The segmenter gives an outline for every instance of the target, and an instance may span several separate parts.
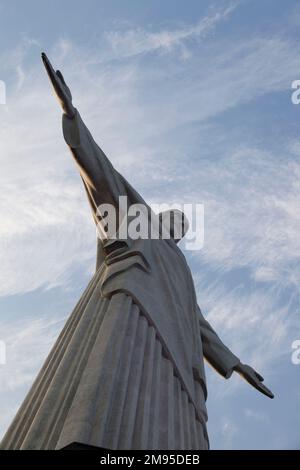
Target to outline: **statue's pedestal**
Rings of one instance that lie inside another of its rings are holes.
[[[73,442],[68,445],[58,450],[87,450],[91,451],[107,450],[100,447],[89,445],[77,442]]]

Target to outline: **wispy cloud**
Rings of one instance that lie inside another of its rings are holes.
[[[256,148],[237,147],[231,150],[232,155],[225,154],[218,162],[203,162],[199,171],[193,174],[192,179],[197,180],[203,190],[201,191],[206,202],[206,227],[207,235],[204,249],[202,253],[204,260],[223,270],[246,267],[256,281],[277,281],[284,287],[291,285],[298,290],[300,273],[299,269],[300,249],[298,234],[300,230],[300,213],[299,209],[300,197],[299,179],[300,165],[289,152],[287,147],[284,152],[284,158],[279,154]],[[209,179],[209,185],[205,185],[205,179]]]
[[[164,53],[179,50],[183,58],[187,58],[190,54],[188,49],[185,44],[190,39],[199,40],[204,38],[216,28],[219,23],[229,17],[231,13],[235,10],[240,2],[233,2],[225,8],[216,10],[215,13],[200,19],[195,25],[188,25],[175,29],[165,29],[158,32],[153,32],[140,28],[121,31],[108,31],[105,36],[113,51],[116,57],[128,58],[132,56],[154,52],[160,52]]]

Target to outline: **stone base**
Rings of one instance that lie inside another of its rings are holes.
[[[60,450],[93,450],[91,451],[108,450],[103,448],[82,443],[78,442],[73,442],[68,445],[64,447],[59,449]]]

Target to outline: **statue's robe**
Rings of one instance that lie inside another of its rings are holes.
[[[75,442],[114,449],[208,449],[206,425],[207,416],[205,402],[207,395],[203,357],[222,375],[228,379],[239,360],[223,343],[203,316],[198,306],[191,273],[184,256],[174,240],[129,239],[121,240],[112,238],[98,244],[97,270],[66,324],[3,441],[2,448],[62,448]],[[104,203],[111,203],[119,210],[119,196],[128,196],[128,204],[143,203],[151,211],[141,197],[115,169],[94,140],[77,111],[73,120],[63,115],[63,129],[64,137],[78,165],[96,223],[103,223],[97,213],[97,207]]]

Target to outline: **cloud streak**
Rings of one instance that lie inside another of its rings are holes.
[[[234,2],[225,8],[219,9],[213,14],[200,19],[195,25],[189,25],[176,29],[162,30],[158,32],[153,32],[147,31],[141,28],[131,29],[124,31],[108,31],[105,36],[108,43],[111,47],[113,52],[117,58],[127,58],[142,54],[148,54],[154,52],[167,53],[178,49],[184,59],[190,56],[189,50],[184,44],[190,40],[199,40],[203,39],[213,31],[218,25],[221,22],[228,18],[237,7],[240,2]]]

